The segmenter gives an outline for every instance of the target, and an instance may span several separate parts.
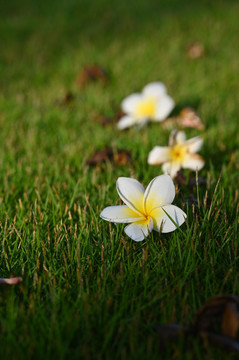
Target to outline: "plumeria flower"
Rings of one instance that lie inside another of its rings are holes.
[[[22,281],[22,278],[20,277],[14,277],[12,278],[0,278],[0,284],[6,284],[13,285],[17,284]]]
[[[118,128],[122,130],[129,127],[133,125],[137,125],[141,126],[150,121],[155,121],[160,122],[167,118],[167,117],[175,106],[174,100],[167,94],[167,90],[165,86],[162,82],[152,82],[144,87],[141,93],[136,93],[132,94],[123,100],[121,107],[123,111],[126,115],[121,118],[118,123]]]
[[[162,169],[165,174],[169,174],[172,178],[176,176],[177,172],[182,168],[190,169],[195,171],[201,169],[204,165],[204,159],[200,155],[196,154],[201,148],[203,143],[203,139],[199,136],[186,140],[185,132],[179,131],[172,131],[169,141],[169,147],[155,146],[149,154],[148,159],[148,163],[152,165],[156,165],[163,164]]]
[[[170,176],[166,175],[162,175],[153,179],[145,190],[143,186],[136,180],[131,178],[123,177],[118,178],[116,184],[117,192],[125,205],[113,206],[106,207],[101,213],[100,217],[108,221],[116,223],[130,223],[124,229],[126,234],[132,239],[136,241],[141,241],[148,236],[151,231],[155,230],[159,232],[166,233],[173,231],[184,223],[186,215],[179,207],[170,204],[173,202],[175,195],[175,186]]]

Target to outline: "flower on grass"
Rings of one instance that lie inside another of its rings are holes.
[[[129,96],[122,101],[121,107],[123,111],[126,115],[121,118],[118,123],[118,128],[122,130],[131,126],[136,125],[142,126],[143,125],[150,120],[160,122],[167,118],[167,117],[175,106],[174,100],[167,94],[167,90],[165,86],[162,82],[152,82],[144,87],[141,93],[134,93]]]
[[[196,154],[201,148],[203,143],[203,139],[199,136],[186,140],[185,132],[179,131],[172,131],[169,141],[169,147],[155,146],[150,152],[148,158],[148,163],[152,165],[158,165],[163,164],[162,169],[165,174],[169,174],[172,178],[176,176],[177,172],[182,168],[190,169],[195,171],[200,170],[204,165],[204,159],[200,155]]]
[[[132,239],[136,241],[142,241],[153,230],[164,233],[173,231],[184,223],[186,215],[179,207],[170,204],[173,202],[175,195],[175,187],[170,176],[166,175],[161,175],[152,180],[145,190],[143,186],[136,180],[131,178],[123,177],[118,178],[116,184],[117,192],[125,205],[114,206],[110,206],[106,208],[101,212],[100,217],[108,221],[116,223],[130,223],[125,228],[125,233]]]
[[[0,278],[0,284],[6,284],[13,285],[17,284],[22,281],[22,278],[20,277],[14,277],[12,278]]]

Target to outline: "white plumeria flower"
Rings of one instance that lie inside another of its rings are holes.
[[[14,277],[12,278],[0,278],[0,284],[6,284],[13,285],[17,284],[22,281],[22,278],[20,277]]]
[[[155,146],[150,152],[148,158],[148,163],[152,165],[156,165],[163,164],[162,169],[165,174],[169,174],[172,178],[176,176],[177,172],[182,168],[190,169],[195,171],[197,170],[201,170],[205,163],[203,158],[199,155],[195,153],[201,149],[203,143],[203,139],[199,136],[186,140],[185,132],[179,131],[172,131],[169,141],[169,147]]]
[[[119,121],[117,125],[120,130],[124,129],[129,127],[133,125],[137,125],[141,126],[150,120],[160,122],[167,118],[167,117],[175,106],[174,100],[167,94],[167,90],[165,86],[162,82],[152,82],[144,87],[141,93],[136,93],[132,94],[123,100],[121,107],[123,111],[126,115],[122,117]]]
[[[118,178],[116,184],[117,192],[125,205],[114,206],[110,206],[106,208],[101,212],[100,217],[108,221],[116,223],[131,223],[125,227],[125,233],[132,239],[136,241],[142,241],[153,229],[159,232],[166,233],[173,231],[183,224],[187,216],[179,207],[170,204],[173,202],[175,195],[175,186],[170,176],[166,175],[161,175],[152,180],[145,190],[143,186],[136,180],[131,178],[123,177]]]

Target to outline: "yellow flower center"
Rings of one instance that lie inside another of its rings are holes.
[[[145,218],[139,221],[137,221],[137,224],[142,224],[147,225],[149,226],[151,219],[151,218],[148,214],[144,213],[142,214],[144,217]]]
[[[181,144],[177,144],[171,148],[170,151],[170,155],[172,159],[173,162],[183,162],[184,159],[187,151],[186,147]]]
[[[142,102],[137,105],[135,114],[136,114],[137,117],[142,118],[140,117],[145,117],[154,118],[155,113],[156,109],[156,104],[154,99],[152,98],[147,98],[142,101]]]

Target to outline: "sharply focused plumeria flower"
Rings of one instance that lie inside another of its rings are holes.
[[[148,163],[152,165],[156,165],[163,164],[162,169],[165,174],[169,174],[172,178],[176,176],[177,172],[182,168],[190,169],[195,171],[200,170],[204,165],[204,159],[200,155],[196,154],[201,148],[203,143],[203,139],[199,136],[186,140],[185,132],[179,131],[172,131],[169,141],[169,147],[155,146],[149,154],[148,159]]]
[[[145,190],[143,186],[136,180],[131,178],[123,177],[118,178],[116,185],[117,191],[120,197],[126,205],[110,206],[106,208],[101,212],[100,217],[108,221],[116,223],[131,223],[125,227],[125,233],[132,239],[136,241],[142,241],[153,229],[159,232],[166,233],[176,230],[177,226],[181,226],[184,222],[187,216],[179,207],[170,204],[173,202],[175,195],[175,187],[170,176],[166,175],[162,175],[153,179]]]
[[[126,115],[121,118],[118,123],[118,128],[122,130],[131,126],[136,125],[142,126],[149,121],[155,121],[160,122],[167,118],[167,117],[175,106],[174,100],[167,94],[167,90],[165,86],[162,82],[152,82],[144,87],[141,93],[136,93],[132,94],[123,100],[121,107],[123,111]]]

